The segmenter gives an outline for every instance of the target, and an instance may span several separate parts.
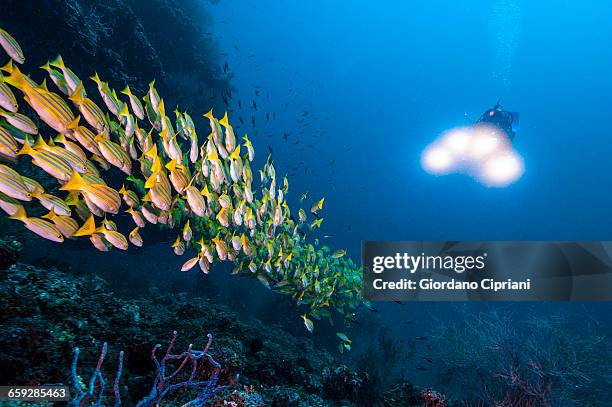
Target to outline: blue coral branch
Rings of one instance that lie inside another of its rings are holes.
[[[171,353],[177,339],[177,333],[175,330],[162,358],[158,358],[157,353],[161,347],[160,343],[153,347],[151,354],[156,370],[155,378],[150,393],[135,405],[139,407],[146,407],[159,406],[164,398],[170,394],[181,390],[198,389],[197,397],[183,405],[186,407],[202,407],[220,391],[226,389],[227,385],[218,385],[219,374],[222,366],[208,353],[212,340],[212,335],[208,334],[208,340],[204,350],[194,350],[192,343],[188,346],[187,350],[178,354]],[[99,407],[106,405],[104,401],[106,384],[102,374],[102,365],[107,354],[107,343],[104,343],[95,369],[86,388],[78,375],[78,359],[80,351],[78,347],[74,348],[71,369],[72,386],[77,396],[70,402],[73,407],[80,407],[88,405]],[[115,400],[114,407],[122,407],[119,385],[123,369],[124,352],[120,351],[118,366],[113,385],[113,392]],[[208,378],[204,380],[198,376],[198,369],[202,361],[206,361],[212,367],[212,372]],[[168,375],[168,362],[175,362],[179,365]],[[192,365],[189,374],[183,370],[188,365]],[[185,373],[182,382],[177,379],[181,372]]]

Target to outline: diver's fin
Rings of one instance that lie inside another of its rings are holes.
[[[512,117],[512,130],[513,132],[517,132],[518,130],[520,121],[519,120],[519,113],[517,112],[510,112],[510,113]]]

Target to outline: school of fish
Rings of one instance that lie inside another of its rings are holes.
[[[0,209],[38,235],[55,243],[84,236],[98,251],[127,250],[131,244],[140,247],[144,243],[139,231],[151,224],[178,232],[171,249],[179,256],[192,253],[182,267],[183,272],[197,268],[207,274],[215,263],[232,262],[234,274],[251,275],[271,289],[290,295],[308,310],[302,315],[306,329],[313,331],[313,319],[330,318],[335,310],[349,319],[361,302],[361,271],[343,250],[334,251],[315,240],[310,244],[306,231],[321,227],[324,198],[315,202],[310,209],[312,220],[302,208],[295,219],[286,201],[289,186],[287,178],[278,178],[270,155],[255,181],[250,164],[256,155],[253,145],[246,135],[239,142],[226,114],[218,120],[211,110],[203,115],[210,123],[210,133],[200,141],[190,114],[174,109],[174,121],[167,114],[165,103],[152,81],[144,98],[134,95],[128,85],[119,94],[96,74],[91,77],[100,95],[90,95],[103,103],[98,103],[87,94],[83,81],[58,57],[42,66],[54,88],[48,88],[46,78],[40,85],[19,69],[26,59],[20,46],[10,34],[0,28],[0,43],[10,60],[0,68],[0,160],[7,164],[0,164]],[[27,160],[57,180],[62,197],[48,193],[39,182],[18,173],[13,167],[19,160]],[[120,189],[108,184],[103,175],[112,167],[122,171],[124,182]],[[134,227],[126,233],[119,230],[112,216],[129,213]],[[27,216],[26,206],[41,204],[49,213],[40,217]],[[350,349],[349,339],[341,335],[341,348]],[[32,109],[24,109],[16,94]],[[43,130],[53,131],[54,137],[45,136]],[[43,122],[49,129],[38,128]]]

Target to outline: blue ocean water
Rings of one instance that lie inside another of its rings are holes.
[[[359,258],[361,240],[480,240],[608,240],[612,229],[611,148],[608,119],[612,114],[612,57],[610,52],[612,4],[608,2],[533,2],[514,0],[448,2],[351,1],[220,2],[212,9],[217,23],[212,30],[227,56],[236,92],[232,100],[233,116],[244,116],[246,125],[240,131],[259,132],[252,139],[260,151],[270,145],[280,173],[292,172],[290,198],[294,202],[306,190],[313,199],[326,196],[322,234],[329,245],[347,247],[351,256]],[[509,110],[521,112],[520,129],[513,146],[525,161],[525,173],[518,181],[504,188],[489,188],[464,175],[432,176],[423,170],[419,159],[424,148],[445,130],[466,124],[499,100]],[[397,337],[408,338],[427,332],[437,319],[452,318],[457,304],[375,304],[381,311],[379,322],[367,328],[357,327],[364,343],[376,336],[381,324],[389,326]],[[470,311],[506,310],[517,318],[528,313],[576,315],[596,319],[608,334],[612,331],[610,304],[542,303],[538,304],[473,304]],[[407,369],[412,380],[427,382],[429,373],[414,370],[414,364]],[[275,112],[276,120],[266,121],[265,112]],[[259,90],[257,111],[250,105]],[[252,114],[256,119],[256,127],[249,126]],[[407,318],[416,322],[405,327]]]
[[[607,119],[611,115],[612,59],[607,50],[612,27],[607,23],[612,7],[608,2],[579,2],[537,3],[514,0],[491,1],[373,2],[362,1],[264,2],[221,2],[213,9],[219,23],[213,29],[227,53],[238,97],[246,104],[247,118],[254,86],[259,85],[271,97],[260,102],[256,113],[259,135],[254,139],[257,146],[271,145],[283,168],[299,160],[314,176],[295,176],[291,183],[294,196],[307,190],[314,196],[326,196],[327,232],[340,236],[356,256],[360,239],[607,239],[612,222],[608,214],[612,198],[608,189],[610,148]],[[475,118],[499,99],[506,108],[520,112],[521,124],[514,146],[525,159],[525,174],[518,182],[505,188],[488,188],[465,176],[434,177],[421,170],[420,155],[425,146],[446,129],[467,123],[465,115]],[[277,120],[267,124],[261,113],[276,112]],[[304,110],[310,112],[303,124],[296,122]],[[326,132],[324,137],[310,138],[316,129]],[[292,132],[286,143],[281,137],[284,132]],[[298,150],[309,143],[313,148]]]
[[[610,240],[610,118],[612,113],[612,58],[610,51],[612,4],[605,2],[528,2],[523,0],[402,2],[398,1],[207,1],[200,2],[202,9],[201,34],[212,38],[202,56],[215,56],[201,73],[184,61],[166,69],[165,83],[159,65],[149,67],[170,104],[207,104],[192,112],[196,121],[213,103],[217,117],[222,115],[220,95],[214,93],[224,86],[227,72],[232,89],[226,105],[237,136],[248,135],[257,150],[253,170],[261,168],[270,152],[280,179],[287,173],[290,187],[287,198],[294,214],[325,196],[322,227],[312,236],[334,249],[346,248],[350,257],[359,262],[362,240]],[[58,245],[38,239],[25,242],[22,258],[42,268],[56,267],[93,280],[99,276],[110,282],[116,295],[136,298],[160,292],[187,302],[201,294],[261,328],[280,326],[289,338],[306,337],[356,370],[366,367],[388,380],[377,390],[387,390],[400,376],[421,386],[433,387],[458,400],[482,396],[443,376],[443,363],[429,361],[441,355],[431,336],[439,325],[482,321],[497,313],[509,318],[500,342],[519,346],[530,345],[539,359],[553,359],[560,355],[546,355],[547,350],[562,348],[561,356],[573,354],[590,369],[611,366],[605,346],[580,353],[597,340],[593,332],[612,336],[612,316],[609,303],[373,303],[371,308],[361,307],[348,325],[336,318],[316,320],[313,334],[307,331],[296,303],[251,279],[229,276],[229,266],[220,264],[209,274],[179,272],[185,258],[174,256],[168,247],[177,236],[149,228],[143,232],[145,247],[109,253],[94,252],[86,240]],[[520,128],[512,146],[525,160],[525,175],[508,187],[488,187],[465,175],[432,176],[422,168],[421,153],[444,131],[467,124],[499,100],[507,109],[521,113]],[[103,66],[103,61],[122,62],[118,75],[127,75],[134,61],[122,60],[113,53],[133,43],[127,40],[93,58],[101,73],[114,72],[115,65]],[[163,14],[149,16],[146,31],[152,41],[166,35]],[[487,332],[479,337],[471,331],[474,348],[462,355],[473,358],[497,337]],[[173,58],[173,41],[160,41],[158,64]],[[352,339],[352,352],[337,353],[339,330]],[[135,20],[148,15],[147,2],[131,0]],[[542,331],[569,342],[552,347]],[[28,23],[22,23],[23,46],[43,43],[23,35]],[[188,308],[175,319],[200,321]],[[188,24],[175,34],[179,37],[197,32]],[[67,44],[53,44],[49,57],[67,48]],[[208,123],[198,122],[199,135],[205,136]],[[224,66],[223,82],[212,73]],[[606,387],[594,379],[587,389]],[[82,65],[76,70],[84,78],[88,74]],[[98,16],[94,6],[85,17]],[[73,50],[67,60],[79,62]],[[483,363],[484,374],[496,374]],[[535,336],[533,344],[520,341]],[[151,78],[137,78],[143,85]],[[124,213],[118,221],[130,221]],[[298,199],[307,192],[303,205]]]

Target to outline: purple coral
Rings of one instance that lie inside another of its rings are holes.
[[[107,343],[105,342],[102,347],[98,360],[97,365],[90,379],[87,388],[81,381],[77,373],[77,369],[78,359],[80,351],[78,347],[74,347],[72,364],[71,369],[71,373],[73,388],[77,395],[70,403],[73,406],[85,406],[90,401],[92,401],[91,406],[98,407],[103,406],[104,392],[106,383],[101,372],[101,367],[107,353]],[[115,407],[121,406],[121,401],[118,383],[122,374],[124,353],[122,350],[119,355],[119,363],[114,382],[113,389],[115,400]]]
[[[179,354],[171,354],[178,333],[174,331],[170,342],[163,357],[159,360],[157,352],[161,345],[157,344],[153,349],[151,355],[156,367],[156,375],[150,394],[137,403],[136,407],[146,407],[159,406],[164,398],[172,392],[180,390],[198,389],[197,396],[192,400],[184,404],[185,407],[201,407],[213,398],[216,393],[228,387],[217,385],[221,366],[208,352],[212,341],[212,335],[208,334],[208,340],[204,350],[194,350],[191,343],[186,350]],[[78,358],[80,351],[78,347],[74,349],[71,370],[71,376],[76,397],[69,404],[74,407],[90,406],[99,407],[106,405],[104,402],[106,382],[101,371],[102,364],[107,354],[107,343],[105,342],[102,347],[96,367],[89,381],[88,386],[84,385],[77,373]],[[122,405],[119,388],[119,381],[122,375],[124,351],[119,353],[119,362],[113,386],[113,392],[115,400],[114,407],[118,407]],[[178,366],[169,375],[167,371],[169,363],[177,362]],[[203,360],[207,361],[209,366],[205,366],[200,362]],[[201,377],[205,374],[209,377],[205,380]]]
[[[212,335],[208,333],[208,341],[203,351],[194,350],[191,343],[188,347],[187,350],[179,354],[172,354],[170,353],[175,343],[177,335],[177,331],[174,331],[170,342],[162,359],[160,361],[156,354],[161,345],[157,344],[153,349],[151,356],[156,366],[157,373],[150,394],[138,403],[136,407],[146,407],[159,405],[163,398],[170,392],[181,389],[199,389],[197,397],[182,406],[202,406],[214,396],[218,392],[226,388],[228,386],[217,386],[218,378],[222,366],[207,352],[212,342]],[[212,367],[212,372],[208,380],[202,380],[199,376],[198,368],[203,369],[199,364],[202,359],[207,360]],[[167,361],[178,361],[178,366],[171,374],[167,374]],[[191,365],[189,376],[185,378],[183,373],[183,380],[179,379],[181,373],[187,364]]]

